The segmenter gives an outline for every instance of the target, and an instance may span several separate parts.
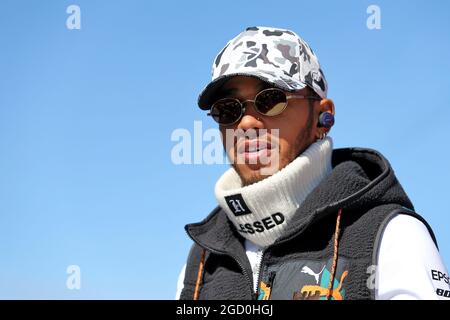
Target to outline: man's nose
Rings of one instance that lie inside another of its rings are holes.
[[[241,103],[245,106],[245,112],[242,117],[238,124],[237,129],[247,130],[248,129],[254,129],[258,128],[260,129],[264,127],[264,123],[261,120],[262,115],[257,112],[255,106],[254,101],[252,100],[245,100],[245,101]]]

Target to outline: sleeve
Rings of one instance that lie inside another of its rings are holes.
[[[185,263],[178,277],[176,293],[175,300],[179,300],[180,298],[181,293],[184,286],[184,281],[186,266],[186,264]]]
[[[400,214],[392,218],[388,223],[382,235],[378,257],[376,280],[377,287],[375,296],[376,300],[398,300],[403,299],[446,300],[450,301],[450,291],[449,276],[436,246],[426,226],[418,219],[408,215]]]

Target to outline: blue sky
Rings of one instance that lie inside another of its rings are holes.
[[[206,130],[216,125],[195,106],[198,93],[209,82],[212,60],[227,41],[249,26],[261,25],[292,29],[304,38],[318,55],[329,84],[329,96],[336,104],[336,123],[331,133],[336,147],[357,146],[377,149],[387,157],[418,211],[433,226],[445,263],[450,265],[450,210],[445,202],[450,196],[447,182],[450,178],[448,131],[450,92],[450,26],[448,1],[234,1],[224,2],[202,1],[18,1],[8,0],[1,3],[0,12],[0,298],[75,299],[170,299],[174,297],[177,278],[191,244],[183,228],[186,223],[200,221],[216,204],[212,187],[227,165],[173,165],[171,151],[175,144],[170,138],[175,129],[184,128],[192,132],[197,119]],[[66,286],[66,267],[77,264],[81,270],[81,290],[69,290]],[[81,8],[81,30],[66,29],[67,8],[72,3]],[[368,30],[366,8],[373,3],[381,8],[381,30]]]

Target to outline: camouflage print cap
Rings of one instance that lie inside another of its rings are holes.
[[[216,57],[212,67],[212,80],[202,91],[198,98],[198,106],[204,110],[209,109],[213,102],[216,91],[232,76],[241,75],[253,76],[271,84],[275,87],[291,92],[296,91],[308,86],[312,89],[322,98],[327,98],[327,83],[317,57],[307,43],[295,33],[289,30],[270,27],[257,26],[248,28],[229,41]]]

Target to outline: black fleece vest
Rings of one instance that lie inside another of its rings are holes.
[[[240,236],[226,216],[225,212],[218,207],[202,222],[185,226],[186,230],[195,243],[189,253],[181,299],[193,299],[198,276],[202,253],[205,252],[204,266],[199,285],[199,299],[224,299],[228,300],[265,299],[326,299],[332,269],[336,220],[338,210],[342,208],[337,250],[337,260],[332,287],[332,299],[375,299],[375,275],[379,245],[382,233],[388,222],[398,214],[406,214],[417,218],[426,225],[433,239],[435,239],[431,229],[424,219],[414,212],[412,205],[397,180],[386,159],[374,150],[352,148],[334,150],[333,155],[333,171],[330,177],[321,183],[308,197],[296,213],[285,235],[264,251],[261,262],[257,292],[253,291],[252,271],[244,249],[244,239]]]

